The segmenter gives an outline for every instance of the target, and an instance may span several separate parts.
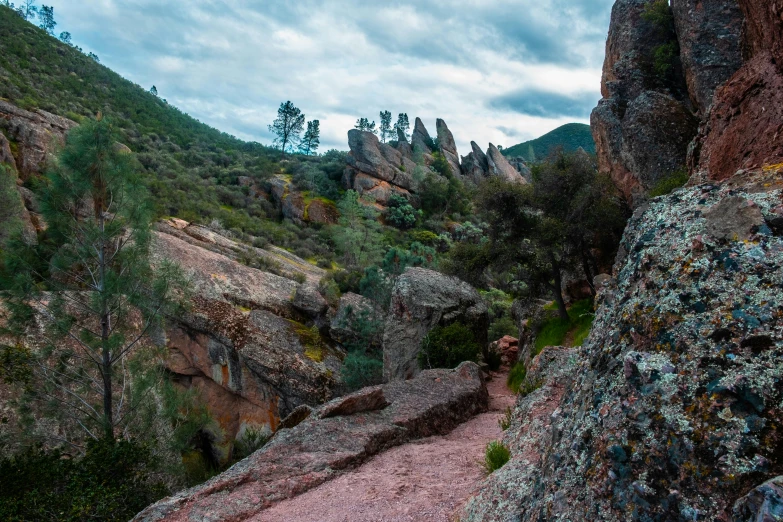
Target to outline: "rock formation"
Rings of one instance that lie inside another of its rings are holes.
[[[271,199],[280,210],[282,215],[298,224],[310,223],[331,224],[336,224],[339,218],[339,212],[334,202],[321,198],[314,198],[298,191],[288,179],[282,176],[276,176],[269,182],[271,189],[270,193]],[[252,190],[260,197],[265,197],[264,192],[250,181]]]
[[[387,319],[383,338],[384,380],[410,379],[419,373],[418,356],[424,336],[437,325],[444,326],[459,321],[469,326],[474,332],[479,343],[483,347],[487,345],[488,312],[485,302],[474,288],[457,278],[447,276],[438,272],[421,268],[408,268],[398,279],[393,289],[389,315]]]
[[[462,174],[468,179],[477,184],[489,175],[489,167],[486,154],[480,149],[476,142],[471,141],[471,147],[472,151],[466,156],[462,157]]]
[[[444,120],[438,118],[436,121],[436,128],[440,150],[448,162],[454,176],[458,176],[461,174],[460,163],[460,158],[457,152],[456,144],[453,137]]]
[[[700,177],[716,180],[726,179],[741,169],[752,169],[783,162],[783,49],[783,21],[781,15],[783,4],[780,0],[771,0],[760,2],[746,0],[738,2],[745,16],[745,28],[743,46],[747,54],[744,65],[716,94],[709,118],[702,128],[690,160],[692,171]]]
[[[7,149],[8,152],[15,150],[13,156],[15,160],[15,168],[22,180],[26,180],[29,176],[42,173],[48,156],[57,148],[64,144],[65,136],[70,129],[76,126],[76,122],[39,110],[32,113],[0,99],[0,132],[6,136],[2,141],[9,141],[12,146]],[[7,154],[3,154],[3,162],[8,161]]]
[[[672,10],[679,44],[682,69],[675,62],[667,79],[654,70],[655,53],[669,43],[662,29],[643,17],[648,0],[617,0],[613,7],[602,80],[603,98],[591,116],[591,124],[596,145],[600,171],[610,175],[629,203],[636,205],[644,201],[647,190],[660,180],[686,167],[689,145],[697,133],[699,117],[707,111],[715,89],[733,74],[738,66],[739,33],[742,23],[740,11],[733,7],[731,0],[706,2],[694,0],[673,1]]]
[[[314,410],[290,428],[278,431],[270,442],[251,456],[203,484],[162,500],[148,507],[133,519],[139,522],[166,521],[248,520],[281,500],[295,496],[358,466],[383,450],[418,438],[447,433],[462,422],[487,409],[488,395],[477,364],[467,362],[452,370],[428,370],[412,380],[392,382],[381,387],[367,388]]]
[[[493,144],[490,143],[487,153],[487,158],[489,175],[493,176],[497,176],[507,181],[522,183],[526,183],[526,181],[520,173],[508,161]]]
[[[425,154],[430,154],[434,152],[430,146],[433,142],[428,132],[421,119],[417,117],[415,121],[414,129],[412,135],[412,141],[411,141],[414,151],[419,151]]]
[[[353,129],[348,132],[350,152],[348,163],[343,176],[343,184],[345,188],[355,190],[360,194],[372,197],[378,204],[385,205],[391,195],[398,194],[409,198],[414,186],[412,174],[416,166],[414,162],[389,144],[381,143],[373,133]]]
[[[513,158],[514,165],[504,156],[500,152],[491,142],[486,154],[481,150],[475,142],[471,142],[472,151],[466,156],[462,157],[462,175],[476,184],[490,176],[499,176],[508,181],[524,183],[529,182],[530,171],[522,158]]]

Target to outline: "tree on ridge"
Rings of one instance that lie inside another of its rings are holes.
[[[285,155],[287,147],[292,147],[299,139],[304,127],[305,121],[305,116],[290,100],[280,104],[278,111],[278,116],[268,128],[272,132],[276,135],[275,143],[280,145],[283,157]]]
[[[380,137],[382,142],[386,144],[386,140],[393,139],[394,134],[393,133],[391,119],[392,121],[392,113],[389,111],[380,111]]]
[[[303,154],[308,155],[315,153],[320,145],[320,122],[318,119],[307,122],[307,127],[300,144],[300,150]]]

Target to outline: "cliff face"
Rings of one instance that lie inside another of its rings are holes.
[[[706,104],[698,89],[688,92],[696,111],[710,106],[708,123],[701,128],[703,170],[688,187],[639,205],[625,232],[611,283],[601,290],[593,330],[583,346],[541,376],[537,369],[556,356],[549,348],[532,361],[530,383],[540,376],[544,386],[518,402],[504,441],[512,450],[511,462],[489,477],[480,493],[465,506],[461,521],[547,520],[658,521],[694,520],[743,522],[779,519],[782,502],[783,386],[783,292],[783,169],[778,136],[772,131],[783,119],[773,117],[782,105],[774,86],[780,74],[783,2],[742,0],[738,3],[747,19],[743,48],[747,52],[743,66]],[[618,0],[612,24],[634,27],[636,2]],[[604,106],[617,102],[618,87],[635,85],[616,68]],[[690,18],[695,20],[723,2],[693,2]],[[708,75],[697,66],[686,85],[698,85]],[[645,179],[626,168],[627,179],[638,184]],[[615,53],[621,39],[610,34],[610,50]],[[603,160],[624,160],[603,149]],[[620,123],[620,149],[627,147]],[[619,13],[632,16],[630,22],[618,19]],[[685,108],[690,100],[677,100]]]
[[[740,44],[741,13],[732,0],[676,0],[672,2],[672,27],[661,21],[653,21],[647,14],[650,3],[646,0],[618,0],[614,5],[607,42],[602,81],[603,98],[591,116],[591,124],[596,145],[600,171],[610,175],[630,204],[639,205],[645,198],[646,192],[660,180],[685,167],[689,145],[696,135],[700,119],[707,113],[716,87],[726,81],[741,65]],[[670,63],[661,63],[660,54],[668,49],[673,54]],[[668,72],[659,69],[668,64]]]

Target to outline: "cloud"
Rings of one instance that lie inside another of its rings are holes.
[[[600,96],[593,92],[585,92],[573,94],[565,94],[536,90],[520,90],[496,97],[490,100],[489,107],[500,110],[510,110],[525,115],[546,118],[556,118],[563,117],[577,119],[583,119],[588,118],[593,107],[595,107]]]
[[[51,0],[60,29],[70,31],[76,44],[99,55],[101,62],[145,88],[156,85],[161,96],[198,119],[238,137],[270,143],[266,125],[273,120],[280,102],[291,99],[309,118],[321,120],[322,148],[347,148],[346,133],[359,116],[377,120],[381,109],[421,117],[432,134],[436,117],[447,121],[461,151],[469,151],[470,140],[508,144],[541,135],[571,119],[587,120],[588,106],[599,98],[600,72],[612,0],[465,0],[370,2],[363,0],[299,0],[231,0],[95,0],[91,2]]]

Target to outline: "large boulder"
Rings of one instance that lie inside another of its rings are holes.
[[[304,411],[292,428],[278,431],[270,442],[254,454],[203,484],[164,499],[148,507],[133,519],[139,522],[167,521],[250,520],[277,502],[303,493],[360,465],[382,451],[418,438],[447,433],[461,423],[488,408],[488,394],[477,365],[473,363],[464,363],[455,370],[428,370],[412,380],[392,382],[381,387],[363,390],[310,412]]]
[[[74,121],[40,110],[32,112],[20,108],[10,103],[0,99],[0,131],[15,145],[16,151],[14,155],[16,169],[20,177],[25,180],[32,175],[38,175],[42,173],[49,155],[64,144],[67,132],[78,124]]]
[[[387,144],[380,142],[374,133],[351,129],[348,133],[350,152],[348,159],[348,168],[361,172],[409,191],[413,186],[412,173],[416,165],[409,159],[405,157],[396,149]]]
[[[484,349],[487,344],[488,312],[485,302],[474,288],[455,277],[447,276],[438,272],[422,268],[408,268],[397,280],[393,289],[389,314],[386,322],[383,339],[384,379],[388,381],[411,378],[419,373],[418,355],[424,338],[435,326],[446,326],[455,322],[462,322],[472,329],[477,340]]]
[[[742,56],[740,38],[743,22],[743,15],[736,0],[672,0],[671,5],[680,48],[680,56],[691,100],[701,116],[706,115],[711,105],[716,88],[726,82],[742,65]]]
[[[442,153],[448,162],[454,175],[458,177],[461,173],[459,157],[455,141],[452,134],[444,120],[438,118],[436,121],[436,127],[438,139],[438,143]]]
[[[490,176],[496,176],[508,181],[525,184],[528,181],[523,177],[517,169],[513,167],[494,145],[490,143],[486,156],[488,165],[488,172]]]
[[[741,197],[751,216],[760,214],[767,223],[779,217],[783,182],[778,174],[760,172],[737,176],[724,183],[693,186],[653,200],[636,212],[625,232],[613,282],[596,314],[591,334],[576,354],[561,395],[533,408],[522,398],[504,439],[511,444],[512,461],[488,479],[460,520],[469,521],[601,520],[607,522],[634,520],[761,520],[774,504],[763,507],[763,499],[779,494],[777,485],[768,484],[735,506],[735,502],[762,483],[779,475],[781,414],[783,359],[783,298],[779,283],[783,278],[783,239],[757,220],[745,242],[739,237],[713,236],[710,215],[722,215],[727,199],[733,207]],[[531,433],[541,408],[545,408],[544,429]]]
[[[740,70],[717,91],[709,119],[702,129],[691,160],[691,166],[694,174],[714,180],[727,179],[740,169],[750,169],[783,162],[783,65],[783,21],[780,14],[783,10],[783,0],[770,0],[763,2],[740,0],[739,4],[746,18],[743,46],[747,53],[747,60]]]

